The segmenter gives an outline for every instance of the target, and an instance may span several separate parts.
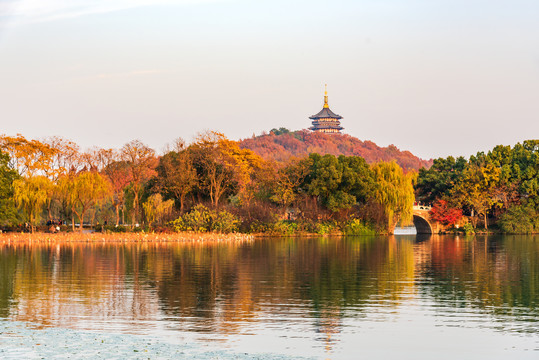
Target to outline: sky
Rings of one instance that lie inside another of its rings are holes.
[[[330,109],[340,115],[347,134],[385,146],[392,144],[426,159],[449,156],[466,156],[491,149],[498,144],[513,145],[526,139],[539,139],[539,0],[529,0],[199,0],[0,0],[0,134],[22,134],[30,139],[57,135],[73,140],[83,147],[117,147],[138,138],[158,151],[179,136],[189,141],[201,131],[216,130],[237,141],[281,126],[294,130],[310,127],[310,116],[322,109],[324,84],[328,84]]]

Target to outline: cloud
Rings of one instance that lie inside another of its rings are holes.
[[[51,21],[67,18],[70,18],[93,14],[105,13],[146,6],[165,5],[183,5],[222,1],[224,0],[0,0],[0,17],[11,17],[12,20],[25,23]]]

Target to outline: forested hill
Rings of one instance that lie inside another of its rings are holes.
[[[304,157],[311,153],[354,156],[361,156],[369,163],[394,160],[403,168],[407,170],[417,170],[422,167],[429,168],[432,164],[432,160],[424,160],[417,157],[408,151],[401,151],[395,146],[381,147],[370,141],[363,141],[346,134],[330,134],[316,133],[305,130],[291,132],[283,128],[273,129],[270,133],[246,139],[240,141],[240,147],[250,149],[265,159],[280,161],[285,161],[291,157]]]

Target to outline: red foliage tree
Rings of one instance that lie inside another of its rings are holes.
[[[463,215],[461,209],[451,208],[445,200],[437,200],[429,212],[431,219],[435,220],[445,225],[453,225],[461,219]]]

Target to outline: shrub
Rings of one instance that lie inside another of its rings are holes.
[[[352,219],[344,228],[344,234],[347,235],[355,236],[366,235],[376,235],[376,230],[370,225],[358,219]]]
[[[228,233],[237,231],[240,224],[239,219],[234,215],[229,212],[223,210],[218,213],[213,213],[212,216],[211,227],[212,231],[215,231],[223,233]]]
[[[466,235],[475,233],[475,231],[471,223],[466,223],[462,228],[462,229]]]
[[[336,224],[324,222],[325,223],[316,223],[313,232],[317,234],[324,235],[329,234],[336,231],[338,229]]]
[[[274,223],[271,223],[263,222],[256,220],[249,225],[248,232],[251,233],[268,233],[272,231]]]
[[[174,227],[176,231],[186,231],[203,232],[210,231],[211,219],[211,214],[209,209],[202,204],[198,204],[189,212],[174,221]]]
[[[281,220],[283,221],[277,221],[273,226],[272,232],[283,235],[291,235],[297,232],[298,228],[298,224],[294,222],[286,220]]]
[[[174,221],[172,224],[175,231],[183,231],[206,232],[214,231],[216,232],[227,233],[237,231],[240,224],[239,218],[227,211],[223,210],[219,212],[209,209],[201,204],[197,204],[190,212],[185,214]]]

